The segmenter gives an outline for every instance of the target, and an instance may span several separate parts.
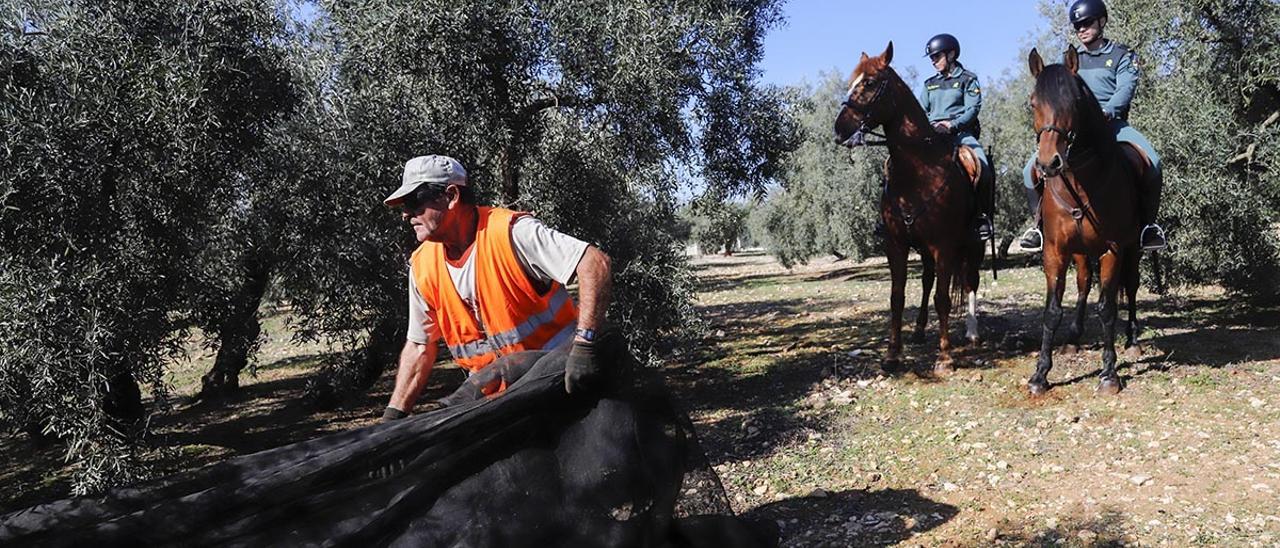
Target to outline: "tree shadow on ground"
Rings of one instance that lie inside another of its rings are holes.
[[[385,406],[393,380],[390,375],[383,375],[374,388],[347,400],[334,412],[317,412],[302,401],[308,377],[300,376],[252,384],[242,387],[237,394],[217,402],[203,402],[184,407],[156,419],[154,423],[159,442],[169,446],[202,445],[228,448],[236,455],[243,455],[309,439],[332,432],[335,420],[346,421],[365,419],[371,425]],[[458,368],[436,368],[430,378],[429,385],[418,400],[422,402],[446,396],[462,383],[464,373]]]
[[[987,539],[992,546],[1042,547],[1046,548],[1063,546],[1119,547],[1133,544],[1133,539],[1126,528],[1130,518],[1116,507],[1106,506],[1092,512],[1077,503],[1064,515],[1054,518],[1052,522],[1042,519],[1020,522],[1007,518],[1002,519],[996,528],[996,537]]]
[[[949,521],[959,513],[958,507],[932,500],[911,489],[886,489],[873,491],[863,490],[851,490],[835,493],[791,498],[759,506],[746,511],[742,516],[749,519],[770,520],[780,525],[782,534],[780,546],[878,546],[904,542],[915,534],[933,529]]]

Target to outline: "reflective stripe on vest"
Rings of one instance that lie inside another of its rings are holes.
[[[503,353],[503,349],[520,343],[542,325],[552,322],[569,299],[568,293],[563,287],[559,287],[551,297],[547,309],[532,315],[524,322],[512,329],[491,335],[488,337],[460,345],[449,345],[448,348],[455,359],[467,359],[476,358],[491,352]]]
[[[477,371],[501,356],[518,351],[540,349],[570,333],[577,320],[577,308],[562,285],[554,281],[544,294],[534,286],[520,262],[511,240],[511,225],[523,214],[504,209],[477,207],[478,216],[476,239],[473,244],[476,305],[474,311],[462,301],[451,281],[443,245],[428,241],[422,243],[411,259],[417,288],[431,310],[435,312],[438,328],[456,362],[466,370]]]

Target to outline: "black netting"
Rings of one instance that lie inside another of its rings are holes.
[[[345,432],[229,460],[224,463],[141,486],[113,490],[104,496],[56,501],[6,515],[0,521],[0,545],[107,545],[260,546],[267,545],[536,546],[659,545],[693,527],[673,533],[673,518],[685,470],[694,470],[681,513],[729,513],[724,492],[693,438],[688,418],[674,410],[659,379],[632,368],[626,355],[606,357],[614,372],[614,385],[599,398],[569,397],[563,390],[564,350],[515,354],[495,364],[511,385],[499,398],[455,398],[450,407],[398,421]],[[735,528],[733,519],[687,523]]]

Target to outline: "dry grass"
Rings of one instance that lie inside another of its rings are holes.
[[[1085,350],[1076,356],[1057,355],[1050,396],[1030,401],[1022,387],[1034,363],[1044,276],[1031,264],[1003,271],[997,285],[985,273],[982,297],[983,346],[959,350],[959,373],[943,381],[927,376],[936,348],[936,322],[931,322],[928,344],[907,346],[908,371],[887,375],[878,364],[885,345],[888,273],[881,259],[859,264],[822,260],[788,271],[763,254],[697,260],[703,286],[699,308],[711,326],[709,339],[675,354],[665,371],[676,394],[690,411],[737,512],[781,523],[785,546],[910,545],[941,546],[1174,545],[1273,545],[1280,541],[1280,388],[1280,315],[1274,310],[1250,310],[1210,287],[1167,297],[1139,296],[1146,351],[1141,360],[1121,366],[1128,387],[1115,398],[1093,395],[1099,361],[1097,320],[1088,319]],[[242,396],[223,405],[184,403],[158,419],[158,445],[175,449],[177,457],[156,462],[161,472],[189,469],[225,458],[372,423],[386,400],[392,378],[388,373],[369,395],[334,411],[316,413],[297,405],[304,382],[328,349],[291,343],[282,317],[271,317],[256,376],[245,376]],[[0,438],[0,479],[8,488],[0,503],[8,510],[64,495],[69,471],[56,447],[36,447],[23,438]],[[193,341],[192,359],[173,368],[175,393],[189,397],[213,358]],[[460,382],[458,370],[446,367],[433,377],[431,390],[439,394]],[[908,284],[908,320],[913,319],[918,283]]]
[[[1035,265],[1003,271],[998,285],[986,273],[981,297],[984,345],[960,351],[962,366],[954,377],[939,380],[927,375],[936,354],[936,322],[931,322],[928,343],[906,348],[911,371],[888,376],[878,367],[887,332],[888,276],[880,260],[858,265],[824,260],[789,272],[761,254],[698,261],[705,286],[700,306],[712,324],[713,341],[683,356],[668,369],[676,390],[691,412],[738,512],[779,521],[788,547],[903,543],[911,545],[1273,545],[1280,540],[1280,513],[1273,504],[1280,489],[1280,400],[1280,314],[1246,309],[1212,288],[1161,298],[1141,293],[1139,311],[1145,349],[1142,359],[1121,366],[1128,387],[1117,397],[1093,394],[1100,361],[1098,321],[1088,318],[1084,352],[1071,356],[1056,355],[1050,396],[1033,401],[1023,387],[1034,365],[1044,278]],[[908,320],[914,317],[919,283],[908,284]]]

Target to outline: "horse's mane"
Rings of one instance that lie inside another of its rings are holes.
[[[1039,102],[1046,105],[1056,113],[1069,115],[1074,121],[1074,130],[1078,136],[1083,138],[1081,145],[1109,150],[1116,147],[1115,135],[1105,117],[1096,97],[1080,77],[1069,70],[1062,63],[1045,66],[1036,80],[1034,94]]]
[[[924,121],[919,123],[920,129],[931,136],[937,133],[927,119],[927,114],[911,89],[891,65],[884,64],[876,67],[877,75],[883,78],[888,78],[892,86],[904,92],[910,100],[901,102],[898,107],[904,110],[903,114],[908,118],[914,118],[917,122]],[[862,65],[855,69],[855,74],[861,70],[865,72]]]

